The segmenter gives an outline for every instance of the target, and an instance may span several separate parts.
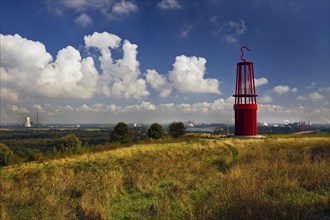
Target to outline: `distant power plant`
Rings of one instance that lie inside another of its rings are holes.
[[[27,116],[25,120],[25,125],[23,125],[27,128],[30,128],[31,126],[31,121],[29,116]]]
[[[253,62],[248,62],[243,58],[244,54],[242,50],[244,49],[250,50],[245,46],[241,47],[242,54],[241,57],[242,62],[237,63],[236,86],[235,94],[233,95],[235,98],[234,110],[235,112],[235,135],[240,136],[257,136],[257,112],[258,106],[256,100],[257,94],[256,94],[254,77]]]

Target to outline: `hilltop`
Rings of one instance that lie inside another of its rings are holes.
[[[330,138],[313,136],[309,137],[296,135],[296,137],[271,137],[261,140],[219,139],[210,140],[201,138],[179,139],[170,143],[158,143],[142,144],[120,149],[69,156],[44,162],[33,162],[10,166],[0,169],[0,219],[243,219],[328,219],[330,214],[330,142]]]

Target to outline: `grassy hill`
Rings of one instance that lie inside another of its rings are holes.
[[[296,138],[279,136],[260,140],[222,139],[212,140],[192,138],[171,143],[157,143],[137,145],[126,148],[74,156],[40,163],[32,162],[0,169],[0,219],[7,219],[330,219],[330,137],[314,137],[296,136]]]

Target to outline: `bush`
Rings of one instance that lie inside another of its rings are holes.
[[[13,151],[6,145],[2,143],[0,143],[0,166],[6,166],[12,163],[12,162],[14,155]]]
[[[177,138],[185,134],[185,128],[183,123],[181,122],[172,122],[169,127],[169,131],[171,136]]]
[[[111,132],[110,137],[111,141],[118,142],[121,144],[125,144],[133,142],[132,141],[132,133],[130,129],[128,127],[124,122],[120,122],[113,128],[115,129]]]
[[[157,123],[153,123],[148,130],[148,137],[152,138],[157,139],[164,137],[165,133],[163,127],[161,125]]]
[[[79,138],[75,135],[73,134],[69,134],[61,138],[61,140],[57,148],[58,151],[65,152],[70,152],[68,153],[77,152],[81,147],[81,142]]]

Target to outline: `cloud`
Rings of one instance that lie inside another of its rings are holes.
[[[177,0],[163,0],[157,4],[158,7],[164,10],[173,9],[180,9],[181,7],[181,6],[178,2]]]
[[[313,92],[309,94],[306,96],[299,96],[298,95],[297,100],[302,101],[309,99],[310,100],[314,102],[322,100],[325,97],[322,95],[317,91],[316,91],[314,92]]]
[[[209,93],[220,94],[219,87],[219,80],[205,77],[206,69],[206,59],[198,57],[177,56],[173,65],[173,69],[166,76],[160,74],[155,70],[147,70],[144,78],[140,71],[140,64],[137,58],[137,50],[138,46],[113,34],[105,32],[101,33],[95,33],[84,37],[85,44],[87,49],[96,48],[100,53],[98,60],[100,64],[100,73],[96,68],[92,57],[82,58],[80,52],[71,46],[68,46],[59,51],[55,59],[46,51],[46,47],[41,43],[23,38],[19,35],[1,35],[1,78],[3,83],[1,96],[5,100],[13,102],[30,97],[38,97],[72,99],[89,99],[99,93],[109,97],[132,99],[141,100],[150,94],[147,88],[147,82],[154,89],[159,92],[160,97],[167,97],[175,90],[182,93]],[[123,55],[121,59],[113,59],[112,54],[113,50],[120,51]]]
[[[259,104],[259,109],[260,113],[265,114],[263,113],[278,114],[303,114],[304,112],[304,107],[302,106],[287,108],[284,107],[280,105],[263,104]]]
[[[96,12],[97,15],[103,15],[107,19],[119,19],[121,15],[128,15],[138,11],[138,6],[132,1],[120,0],[122,1],[104,0],[59,0],[55,3],[52,1],[48,1],[48,5],[55,14],[62,15],[65,11],[69,10],[72,15],[72,10],[80,15],[75,19],[76,23],[80,25],[84,24],[87,26],[92,19],[89,15],[88,17],[84,16],[82,17],[83,14],[87,15],[87,12]]]
[[[166,97],[170,95],[173,89],[171,84],[170,84],[165,76],[161,75],[155,70],[147,70],[146,75],[146,80],[148,84],[150,84],[153,89],[160,92],[159,96],[162,97]]]
[[[311,82],[308,86],[306,86],[307,89],[311,89],[315,88],[317,84],[315,82]]]
[[[85,12],[89,10],[95,10],[99,12],[104,15],[108,14],[113,5],[113,1],[109,0],[58,0],[59,5],[56,5],[55,9],[61,9],[61,8],[73,10],[80,13],[81,12]],[[50,1],[49,3],[54,3]]]
[[[0,96],[1,100],[5,100],[9,102],[18,102],[19,100],[19,95],[13,90],[9,88],[2,87],[0,90]]]
[[[276,93],[281,95],[286,93],[290,91],[290,90],[289,86],[284,85],[280,85],[275,87],[274,87],[273,91],[276,92]]]
[[[100,50],[101,54],[99,60],[101,64],[102,73],[98,85],[101,93],[109,97],[118,97],[116,98],[124,97],[127,99],[140,99],[150,94],[148,93],[145,80],[141,78],[139,67],[139,62],[137,59],[137,45],[131,43],[127,40],[124,40],[122,47],[123,57],[122,59],[114,60],[112,58],[110,49],[119,48],[121,40],[118,36],[104,32],[105,33],[96,33],[84,37],[87,48],[94,47]]]
[[[209,19],[209,22],[212,23],[216,23],[218,19],[218,17],[214,15],[215,16],[211,16]]]
[[[296,88],[292,88],[291,90],[292,92],[297,93],[298,91],[298,89]]]
[[[79,52],[71,46],[69,46],[59,51],[55,61],[52,63],[52,56],[47,52],[45,47],[42,43],[33,41],[23,38],[19,35],[1,35],[1,79],[3,84],[7,87],[16,92],[20,91],[19,95],[22,96],[36,95],[55,98],[78,98],[83,99],[90,98],[96,89],[98,75],[94,65],[94,60],[90,57],[82,59]]]
[[[260,103],[269,103],[273,101],[273,98],[269,95],[264,95],[258,99]]]
[[[223,37],[222,40],[224,42],[228,44],[232,44],[237,42],[237,37],[234,35],[227,35]]]
[[[175,62],[173,65],[173,70],[169,72],[169,77],[168,75],[169,80],[173,85],[176,90],[180,92],[203,93],[211,93],[220,94],[219,87],[219,81],[216,79],[209,79],[211,78],[204,79],[206,69],[205,65],[207,61],[205,58],[197,57],[194,56],[190,57],[183,55],[176,57]]]
[[[75,19],[75,22],[83,27],[86,27],[92,24],[93,24],[92,18],[88,15],[86,13],[82,13],[80,16]]]
[[[234,29],[237,36],[240,36],[244,34],[247,30],[247,28],[245,24],[245,21],[241,19],[239,22],[229,21],[229,26]]]
[[[175,62],[173,65],[173,69],[169,72],[168,76],[160,75],[157,71],[153,70],[147,70],[146,77],[148,83],[151,87],[157,91],[160,91],[160,97],[166,97],[171,94],[172,90],[176,90],[183,93],[209,93],[220,94],[219,87],[219,81],[216,79],[204,78],[205,73],[206,69],[205,65],[207,60],[204,58],[192,56],[193,57],[188,57],[184,55],[176,56]]]
[[[138,7],[135,3],[128,1],[123,0],[119,2],[117,2],[115,3],[112,9],[112,12],[116,14],[123,14],[127,15],[134,12],[138,11]]]
[[[314,102],[318,101],[323,99],[323,95],[322,95],[316,91],[317,92],[313,92],[309,94],[309,98]]]
[[[98,103],[91,106],[84,104],[76,109],[75,111],[73,108],[73,111],[78,112],[85,112],[102,113],[109,112],[124,113],[141,111],[143,112],[154,111],[158,108],[155,105],[149,102],[141,102],[140,104],[130,105],[124,107],[115,105],[114,104],[106,106],[105,106],[102,104]]]
[[[327,94],[330,94],[330,87],[322,87],[318,89],[318,92],[323,92]]]
[[[231,21],[230,21],[219,27],[215,19],[213,23],[216,25],[216,31],[213,32],[218,34],[222,33],[223,34],[222,39],[222,41],[228,44],[232,44],[238,42],[238,40],[241,36],[245,34],[247,30],[247,27],[244,20],[242,19],[237,22]]]
[[[193,25],[189,24],[185,24],[182,28],[180,32],[180,36],[184,38],[188,36],[188,35],[191,31],[193,29]]]
[[[32,107],[32,109],[33,109],[38,112],[42,113],[46,113],[46,109],[45,111],[44,107],[42,107],[42,106],[38,104],[34,104]]]
[[[8,107],[11,112],[16,113],[25,114],[29,114],[29,113],[28,109],[20,107],[19,107],[16,105],[9,105]]]
[[[265,78],[265,77],[261,77],[263,78],[255,79],[255,87],[258,87],[264,85],[268,83],[268,79]]]
[[[298,96],[297,99],[298,100],[302,101],[307,99],[306,98],[305,96]]]

